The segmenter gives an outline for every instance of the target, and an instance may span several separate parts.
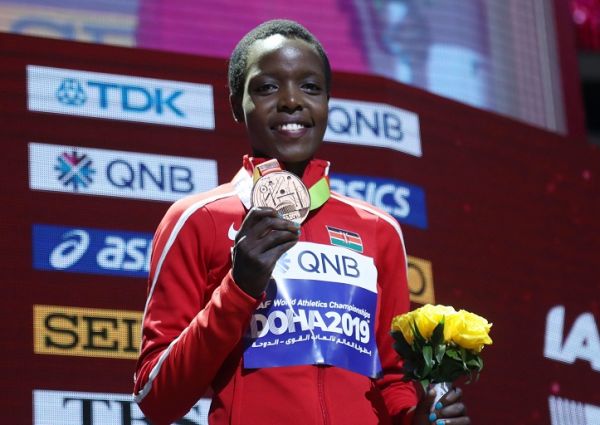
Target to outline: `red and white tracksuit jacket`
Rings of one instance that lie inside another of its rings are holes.
[[[252,315],[261,301],[249,296],[236,285],[231,274],[231,250],[234,238],[249,207],[253,164],[262,160],[244,157],[244,166],[232,181],[213,190],[178,201],[168,211],[157,229],[154,241],[147,300],[144,314],[141,350],[135,376],[134,396],[144,414],[155,424],[168,424],[181,417],[211,388],[213,393],[209,423],[214,424],[331,424],[358,425],[400,423],[411,423],[413,406],[417,403],[416,386],[401,380],[399,359],[392,346],[390,326],[393,317],[408,310],[409,302],[405,251],[400,228],[392,217],[368,204],[333,193],[321,207],[311,212],[302,225],[300,240],[330,245],[327,225],[360,234],[363,245],[363,255],[373,258],[378,271],[378,297],[375,326],[376,338],[384,376],[376,380],[336,367],[311,365],[244,370],[242,341]],[[328,173],[329,162],[315,159],[310,162],[302,178],[308,188]]]

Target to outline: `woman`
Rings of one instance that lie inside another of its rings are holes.
[[[245,124],[252,152],[232,181],[206,193],[180,200],[170,208],[155,235],[141,351],[137,369],[134,395],[144,413],[157,424],[169,423],[184,415],[209,388],[214,392],[209,421],[215,424],[297,423],[302,424],[469,424],[459,390],[448,393],[431,413],[433,394],[419,395],[416,385],[401,380],[401,363],[393,350],[389,330],[392,317],[409,309],[406,273],[406,256],[400,229],[395,219],[367,204],[329,192],[328,182],[329,162],[313,158],[326,131],[331,73],[328,59],[319,42],[303,27],[294,22],[278,20],[265,23],[248,33],[233,51],[229,67],[230,102],[235,120]],[[264,188],[271,202],[277,195],[300,202],[294,211],[251,205],[254,184]],[[310,195],[310,204],[302,205],[302,199],[309,199],[295,178],[301,179]]]

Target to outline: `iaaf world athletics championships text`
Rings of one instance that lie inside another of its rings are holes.
[[[272,302],[274,307],[279,307],[291,305],[292,306],[327,308],[344,310],[356,313],[360,315],[365,319],[370,319],[371,314],[366,310],[350,304],[341,304],[334,301],[327,303],[318,300],[302,299],[293,299],[288,302],[288,300],[275,299]],[[260,305],[259,309],[268,307],[271,301],[267,300]]]

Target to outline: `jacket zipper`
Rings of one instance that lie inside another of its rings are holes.
[[[316,365],[317,371],[317,386],[319,405],[321,412],[322,417],[323,425],[330,425],[329,417],[326,404],[325,395],[325,386],[324,381],[325,373],[325,369],[323,365]],[[307,220],[302,227],[302,234],[299,240],[306,241],[310,241],[310,220]]]
[[[320,405],[323,422],[324,425],[329,425],[329,418],[325,398],[325,389],[324,380],[325,368],[321,365],[317,365],[317,382],[319,402]]]
[[[319,405],[321,412],[322,417],[323,425],[329,425],[330,423],[326,402],[325,397],[325,386],[324,382],[325,376],[325,367],[322,365],[316,365],[317,371],[317,387],[318,393]],[[311,241],[310,236],[310,220],[307,220],[302,227],[302,234],[299,240],[306,241]]]

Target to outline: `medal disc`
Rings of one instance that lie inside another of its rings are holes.
[[[310,206],[310,196],[308,190],[301,180],[294,174],[284,171],[275,171],[267,174],[259,178],[256,182],[252,190],[252,206],[270,207],[276,210],[285,219],[298,223],[302,223],[308,214]]]

